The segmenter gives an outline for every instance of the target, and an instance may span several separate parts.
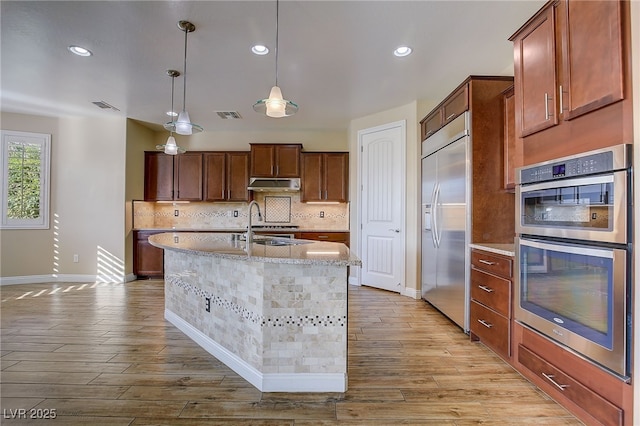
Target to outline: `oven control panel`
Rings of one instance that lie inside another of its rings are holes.
[[[548,181],[564,178],[577,177],[607,172],[614,170],[614,163],[613,158],[615,154],[611,151],[604,151],[582,156],[573,157],[555,161],[546,162],[520,169],[519,183],[524,184]]]

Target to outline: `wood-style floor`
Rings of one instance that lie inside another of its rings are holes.
[[[6,286],[0,287],[1,305],[0,366],[1,424],[118,425],[422,425],[580,425],[573,416],[538,390],[481,344],[470,342],[468,336],[425,302],[366,287],[349,287],[349,390],[345,393],[284,394],[260,392],[224,365],[211,356],[163,319],[163,281],[137,281],[126,284],[91,284],[63,283]],[[29,419],[53,413],[57,416],[54,420]]]

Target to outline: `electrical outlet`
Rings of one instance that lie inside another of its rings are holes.
[[[238,210],[234,210],[233,213],[233,217],[238,217]]]
[[[180,210],[176,209],[174,211],[174,216],[177,217],[179,216],[179,211]]]
[[[319,216],[321,217],[319,218],[324,218],[324,211],[320,211]]]
[[[73,261],[74,263],[78,263],[79,261],[79,256],[78,254],[74,254],[73,257]]]

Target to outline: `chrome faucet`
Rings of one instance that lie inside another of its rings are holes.
[[[252,222],[252,207],[255,205],[258,211],[258,221],[262,221],[262,217],[259,204],[254,200],[249,203],[248,208],[248,225],[246,241],[247,252],[251,249],[253,239]]]

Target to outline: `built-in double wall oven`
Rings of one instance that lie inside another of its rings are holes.
[[[628,378],[630,373],[631,321],[632,192],[631,187],[631,145],[619,145],[612,147],[524,167],[517,170],[516,205],[516,302],[513,315],[517,321],[555,341],[618,376]]]

